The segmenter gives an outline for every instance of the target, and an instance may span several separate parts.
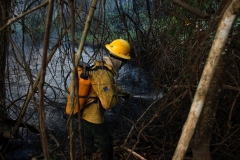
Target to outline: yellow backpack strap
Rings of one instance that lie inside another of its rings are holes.
[[[106,69],[110,71],[110,72],[114,74],[112,66],[111,66],[107,64],[103,61],[97,61],[94,66],[93,66],[88,70],[91,71],[92,71],[100,69]]]

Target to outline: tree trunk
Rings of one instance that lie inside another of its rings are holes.
[[[202,113],[196,129],[191,143],[191,147],[193,155],[193,159],[196,160],[211,160],[210,144],[211,136],[211,132],[215,117],[217,107],[218,103],[219,92],[221,89],[222,83],[222,75],[224,72],[225,63],[224,62],[225,57],[226,56],[222,55],[219,61],[219,63],[216,69],[216,71],[213,77],[213,79],[210,85],[208,93],[206,97],[206,101],[203,107]]]
[[[6,108],[5,103],[5,95],[6,97],[5,88],[5,81],[4,76],[5,78],[5,72],[6,56],[8,52],[8,43],[9,45],[8,38],[8,29],[3,29],[5,30],[0,31],[0,73],[0,115],[3,116],[7,116]],[[8,17],[8,13],[11,1],[0,1],[0,27],[7,23]],[[4,132],[5,130],[9,130],[9,126],[7,124],[1,123],[0,124],[0,152],[3,152],[5,149],[8,139],[4,137]]]
[[[4,82],[5,73],[6,55],[8,51],[8,31],[9,30],[5,29],[4,30],[0,32],[0,68],[0,115],[5,115],[6,117],[5,99],[5,80]],[[8,12],[6,11],[10,11],[9,10],[5,8],[9,8],[10,4],[10,1],[1,1],[0,4],[0,27],[7,23],[8,17]]]
[[[193,159],[196,160],[211,160],[210,144],[212,128],[214,121],[218,103],[219,97],[219,91],[221,91],[222,87],[222,76],[225,72],[224,68],[226,63],[225,60],[226,60],[226,56],[225,55],[221,55],[220,59],[211,83],[209,89],[208,93],[206,97],[206,101],[203,107],[203,109],[192,140],[191,143],[191,147],[193,155]],[[226,2],[221,3],[222,5],[218,7],[222,8],[218,10],[224,12],[224,8],[229,7],[227,6],[231,3],[226,1]]]

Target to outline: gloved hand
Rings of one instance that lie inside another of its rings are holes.
[[[128,92],[124,93],[123,99],[124,97],[124,99],[128,99],[133,98],[133,95],[130,93],[126,93]]]

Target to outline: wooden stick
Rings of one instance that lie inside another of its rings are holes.
[[[121,148],[122,148],[133,154],[137,157],[141,159],[142,160],[146,160],[146,159],[134,151],[125,147],[121,146]]]

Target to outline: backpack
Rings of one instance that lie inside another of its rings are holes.
[[[90,96],[89,98],[97,98],[99,99],[102,106],[105,110],[108,110],[115,106],[118,100],[118,95],[117,93],[118,89],[116,86],[112,69],[112,67],[101,61],[97,61],[93,67],[92,65],[90,69],[87,69],[88,73],[87,79],[81,78],[81,74],[84,72],[82,67],[80,66],[77,67],[78,71],[78,81],[79,89],[78,93],[79,97],[79,102],[80,110],[83,110],[87,100],[88,96]],[[70,82],[69,91],[67,98],[66,113],[70,115],[70,94],[72,85]],[[79,110],[77,105],[77,101],[78,100],[74,99],[74,107],[73,114],[76,114]],[[89,94],[91,88],[93,89],[97,96],[98,97],[92,97]]]
[[[106,110],[108,110],[115,106],[118,100],[118,93],[117,95],[118,88],[115,83],[114,76],[112,69],[112,67],[101,61],[97,61],[93,67],[89,70],[89,76],[91,80],[91,86],[92,88],[95,92],[97,96],[101,103],[102,107]]]
[[[80,109],[81,111],[84,107],[86,102],[87,97],[88,97],[91,86],[91,81],[89,77],[83,72],[85,72],[83,67],[82,66],[78,66],[77,68],[78,74],[78,84],[79,88],[78,92],[79,102]],[[71,98],[70,93],[72,88],[72,84],[70,82],[69,88],[69,92],[67,96],[66,113],[67,114],[71,114],[71,108],[70,104]],[[73,114],[76,114],[79,110],[79,109],[77,105],[77,100],[75,97],[74,102],[74,107]]]

